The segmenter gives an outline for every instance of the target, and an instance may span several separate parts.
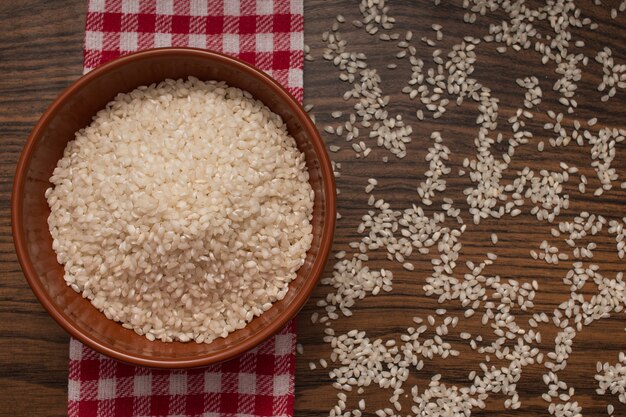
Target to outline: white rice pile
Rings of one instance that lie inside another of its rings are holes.
[[[203,82],[191,77],[187,80],[168,80],[118,96],[96,115],[92,124],[76,133],[76,139],[69,143],[50,180],[54,186],[45,192],[51,211],[48,221],[58,261],[64,266],[66,282],[107,316],[151,340],[210,342],[243,327],[286,295],[289,283],[303,263],[312,240],[312,216],[314,193],[310,185],[304,158],[280,118],[247,92],[216,81]]]

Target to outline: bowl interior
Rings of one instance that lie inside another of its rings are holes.
[[[165,50],[154,50],[128,56],[104,66],[78,81],[61,96],[42,118],[29,139],[17,171],[14,199],[14,226],[17,251],[25,273],[36,295],[56,320],[73,335],[97,350],[119,359],[142,365],[162,367],[198,366],[230,358],[254,346],[277,330],[300,309],[316,283],[328,256],[334,227],[334,182],[327,154],[316,130],[304,113],[274,81],[239,62],[207,51],[172,48]],[[301,151],[305,154],[311,184],[315,192],[313,223],[314,239],[305,261],[285,298],[244,328],[209,344],[151,342],[105,317],[86,300],[67,286],[63,278],[63,267],[57,263],[47,222],[50,211],[43,193],[50,186],[49,179],[68,142],[73,139],[76,131],[90,123],[93,115],[121,92],[128,92],[139,86],[159,82],[166,78],[184,78],[191,75],[204,80],[224,80],[230,85],[249,91],[283,119]]]

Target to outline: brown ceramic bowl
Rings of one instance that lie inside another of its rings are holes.
[[[29,136],[18,163],[12,196],[12,229],[17,254],[28,283],[43,306],[58,323],[73,336],[97,351],[119,360],[149,367],[172,368],[196,367],[230,359],[254,347],[276,332],[301,309],[318,281],[328,257],[332,242],[336,215],[334,177],[327,152],[316,128],[298,102],[275,81],[259,70],[243,62],[214,52],[185,48],[165,48],[145,51],[122,57],[98,68],[76,81],[59,96],[43,115]],[[57,261],[47,223],[50,211],[43,193],[50,185],[49,179],[68,142],[74,138],[74,133],[90,123],[94,114],[112,100],[117,93],[130,91],[141,85],[147,85],[168,78],[184,78],[191,75],[206,80],[222,80],[231,85],[248,91],[282,117],[300,149],[305,155],[311,184],[315,192],[314,213],[312,219],[314,239],[305,261],[285,298],[245,327],[209,344],[150,341],[108,319],[87,300],[67,286],[63,278],[63,268]]]

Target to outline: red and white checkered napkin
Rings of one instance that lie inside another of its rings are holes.
[[[70,344],[68,403],[68,417],[114,417],[163,416],[247,417],[292,416],[295,363],[295,324],[293,320],[275,336],[257,348],[231,361],[199,369],[178,371],[156,370],[121,363],[95,352],[73,339]],[[215,50],[241,58],[266,72],[283,85],[300,101],[303,96],[303,27],[302,0],[88,0],[84,54],[84,73],[125,53],[156,47],[187,46]]]
[[[303,95],[303,0],[88,0],[84,54],[84,73],[118,56],[144,49],[172,46],[185,46],[209,49],[238,57],[266,72],[285,87],[301,102]]]
[[[68,397],[68,417],[137,417],[141,416],[266,417],[284,417],[293,415],[293,394],[295,363],[295,326],[293,320],[276,335],[260,346],[231,361],[196,369],[175,371],[150,369],[122,363],[99,354],[74,339],[70,343],[70,360]]]

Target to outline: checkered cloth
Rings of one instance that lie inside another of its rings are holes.
[[[88,0],[84,54],[84,73],[120,55],[144,49],[172,46],[185,46],[210,49],[232,55],[249,62],[267,73],[284,86],[300,101],[303,97],[303,9],[302,0]]]
[[[200,416],[213,417],[293,416],[293,394],[295,363],[295,326],[293,320],[276,335],[262,345],[228,362],[197,369],[175,371],[150,369],[122,363],[99,354],[74,339],[70,343],[70,357],[68,399],[68,417]]]
[[[68,402],[68,417],[202,416],[217,417],[292,416],[295,363],[295,324],[293,320],[275,336],[257,348],[231,361],[199,369],[176,371],[147,369],[118,362],[95,352],[73,339],[70,343]],[[84,72],[126,53],[148,48],[170,46],[187,46],[211,49],[238,57],[265,71],[284,86],[300,101],[303,96],[303,29],[302,0],[88,0],[84,53]]]

